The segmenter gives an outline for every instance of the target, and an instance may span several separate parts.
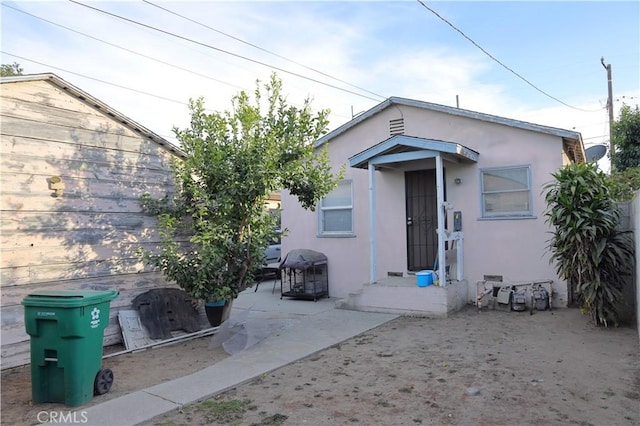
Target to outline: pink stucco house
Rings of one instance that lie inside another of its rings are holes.
[[[282,227],[288,231],[282,241],[283,254],[298,248],[312,249],[327,255],[330,296],[340,298],[339,306],[353,309],[443,316],[475,301],[478,284],[488,280],[518,283],[540,280],[553,282],[553,306],[565,306],[569,297],[566,283],[558,278],[549,259],[547,244],[550,234],[544,218],[545,204],[542,187],[552,179],[551,174],[567,163],[586,161],[581,133],[421,101],[391,97],[317,140],[317,148],[327,147],[335,172],[345,165],[344,181],[311,212],[303,210],[286,190],[282,195]],[[439,277],[439,286],[417,287],[415,272],[434,269]]]

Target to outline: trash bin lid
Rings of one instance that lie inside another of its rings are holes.
[[[97,304],[112,300],[118,296],[119,292],[114,290],[104,291],[80,290],[44,290],[27,295],[21,303],[26,306],[68,307],[79,307]]]

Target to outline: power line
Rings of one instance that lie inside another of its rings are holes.
[[[587,110],[570,105],[544,91],[536,86],[524,77],[500,61],[479,45],[472,39],[454,25],[431,8],[426,5],[422,0],[417,0],[422,6],[463,36],[465,38],[490,58],[497,63],[533,88],[544,95],[570,108],[584,112],[597,112],[601,110]]]
[[[55,69],[61,71],[84,78],[95,81],[122,89],[138,93],[144,95],[156,98],[170,102],[179,104],[184,106],[188,106],[187,103],[142,91],[128,87],[89,76],[57,67],[24,57],[0,50],[1,55],[2,54],[10,56],[29,62],[44,66],[51,69]],[[155,131],[155,133],[163,137],[173,144],[177,146],[171,139],[175,140],[175,136],[164,135]]]
[[[153,97],[170,102],[188,106],[188,104],[184,102],[153,94],[128,87],[89,76],[57,67],[47,64],[31,59],[27,58],[4,51],[0,51],[0,53],[14,57],[23,60],[54,69],[85,78],[105,84],[127,90],[135,92],[141,94]]]
[[[282,59],[289,62],[339,82],[381,98],[381,99],[385,99],[386,97],[338,78],[316,69],[305,65],[301,63],[259,46],[214,28],[195,20],[156,4],[147,0],[143,0],[143,2],[193,23],[230,38],[244,44]]]
[[[120,46],[92,36],[35,15],[3,3],[2,5],[32,17],[81,35],[94,40],[122,50],[171,67],[214,81],[246,91],[247,89],[237,85],[230,83],[178,66]],[[86,78],[121,88],[127,90],[135,91],[139,93],[144,94],[173,102],[177,102],[186,105],[185,103],[170,99],[133,89],[113,83],[111,83],[81,74],[36,61],[25,58],[28,61],[46,66]],[[342,117],[346,116],[334,113],[335,116]]]
[[[48,68],[57,70],[101,83],[137,93],[170,102],[179,104],[185,106],[189,106],[189,104],[181,101],[142,91],[118,84],[110,82],[83,74],[75,72],[38,61],[4,51],[0,50],[0,54],[7,55],[25,61],[41,65]],[[169,136],[156,132],[159,135],[170,141],[176,137],[173,135]],[[333,113],[341,118],[346,116]]]
[[[240,86],[217,79],[213,77],[190,70],[176,65],[132,50],[98,38],[46,19],[32,14],[9,5],[3,3],[1,5],[32,17],[75,33],[94,40],[108,45],[145,58],[171,67],[189,73],[223,84],[243,90],[247,90]]]
[[[248,61],[288,74],[310,81],[345,92],[374,101],[379,102],[380,100],[360,93],[324,82],[278,67],[225,50],[187,37],[183,36],[131,19],[85,4],[79,2],[75,0],[69,0],[70,2],[93,10],[134,24],[187,41],[210,49],[236,57]]]

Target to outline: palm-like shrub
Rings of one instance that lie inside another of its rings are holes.
[[[549,245],[551,260],[555,264],[558,275],[573,285],[581,308],[588,313],[596,324],[605,326],[618,325],[619,319],[618,311],[622,303],[622,275],[630,271],[633,260],[633,247],[629,234],[616,231],[619,218],[619,211],[617,205],[610,195],[606,182],[606,175],[593,163],[567,165],[551,176],[556,180],[545,186],[547,209],[545,213],[546,220],[554,229]]]

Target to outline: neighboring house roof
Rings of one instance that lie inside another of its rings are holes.
[[[574,161],[579,162],[585,162],[585,156],[581,133],[517,120],[498,116],[427,102],[397,97],[391,97],[323,136],[316,141],[316,147],[319,147],[325,143],[338,136],[390,106],[397,105],[401,105],[420,108],[444,113],[503,125],[526,130],[558,136],[562,138],[568,154],[572,156]]]
[[[270,192],[268,196],[268,199],[274,201],[281,201],[281,195],[280,191],[272,191],[274,192]]]
[[[477,162],[480,154],[458,143],[414,137],[402,135],[396,135],[353,156],[349,159],[351,167],[362,168],[367,168],[368,164],[379,165],[390,165],[401,162],[435,157],[437,152],[457,159],[457,160],[469,162]]]
[[[117,111],[98,99],[52,73],[43,73],[41,74],[36,74],[2,77],[0,79],[0,83],[10,83],[34,81],[47,81],[65,92],[107,115],[133,131],[141,135],[162,146],[166,149],[183,158],[185,154],[177,147],[165,139],[131,119]]]

